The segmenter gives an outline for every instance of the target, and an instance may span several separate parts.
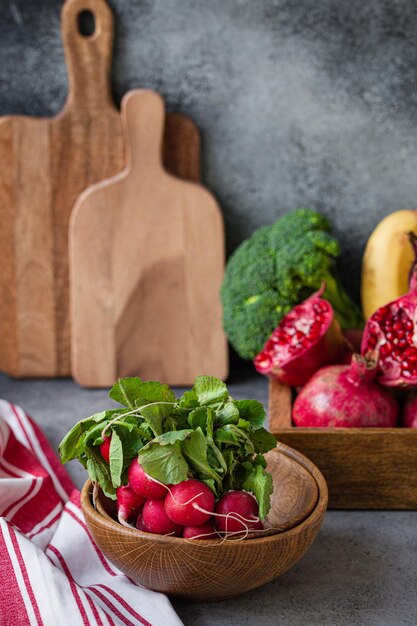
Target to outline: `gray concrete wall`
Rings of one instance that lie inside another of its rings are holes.
[[[268,223],[283,212],[301,205],[321,210],[330,217],[343,244],[342,272],[353,293],[358,294],[360,263],[365,240],[378,220],[393,209],[417,206],[417,4],[411,0],[111,0],[117,19],[117,29],[113,79],[115,97],[118,102],[125,91],[135,87],[155,88],[165,96],[169,110],[189,113],[202,129],[204,141],[204,180],[219,198],[225,215],[229,251],[261,224]],[[66,76],[59,31],[60,0],[0,0],[0,114],[13,113],[48,115],[57,112],[65,100]]]

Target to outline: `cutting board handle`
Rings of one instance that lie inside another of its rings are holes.
[[[115,109],[111,94],[110,77],[114,32],[114,21],[112,11],[105,0],[66,0],[62,10],[61,19],[61,30],[68,72],[69,91],[67,102],[68,107],[95,111],[102,110],[104,106],[108,105]],[[90,30],[86,29],[86,25],[92,26]]]
[[[148,90],[132,90],[123,97],[122,104],[122,118],[125,130],[126,141],[129,147],[128,153],[129,169],[133,176],[137,172],[149,171],[163,168],[162,161],[162,149],[165,119],[165,108],[163,99],[158,93]]]

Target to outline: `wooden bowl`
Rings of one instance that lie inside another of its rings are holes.
[[[92,483],[88,480],[81,493],[81,504],[88,527],[95,541],[106,557],[136,582],[150,589],[195,601],[216,601],[233,597],[270,582],[289,569],[304,555],[314,540],[323,521],[327,506],[328,496],[326,483],[320,471],[303,455],[282,444],[278,444],[276,449],[268,453],[268,470],[273,474],[274,490],[266,535],[249,538],[241,541],[205,540],[189,540],[168,536],[156,535],[125,527],[114,520],[104,498],[98,504],[98,511],[92,505]]]

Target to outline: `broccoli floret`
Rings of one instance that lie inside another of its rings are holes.
[[[259,352],[270,335],[288,311],[319,288],[324,280],[327,286],[324,296],[331,302],[342,328],[360,328],[364,324],[361,312],[344,290],[337,275],[335,261],[341,252],[338,241],[330,235],[330,223],[322,214],[306,209],[298,209],[277,220],[274,224],[260,228],[247,240],[240,245],[228,260],[221,292],[223,307],[223,325],[230,342],[242,359],[251,359]]]

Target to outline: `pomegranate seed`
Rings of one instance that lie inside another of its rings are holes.
[[[373,320],[379,323],[383,321],[384,317],[384,310],[382,309],[381,308],[378,312],[373,315]]]

